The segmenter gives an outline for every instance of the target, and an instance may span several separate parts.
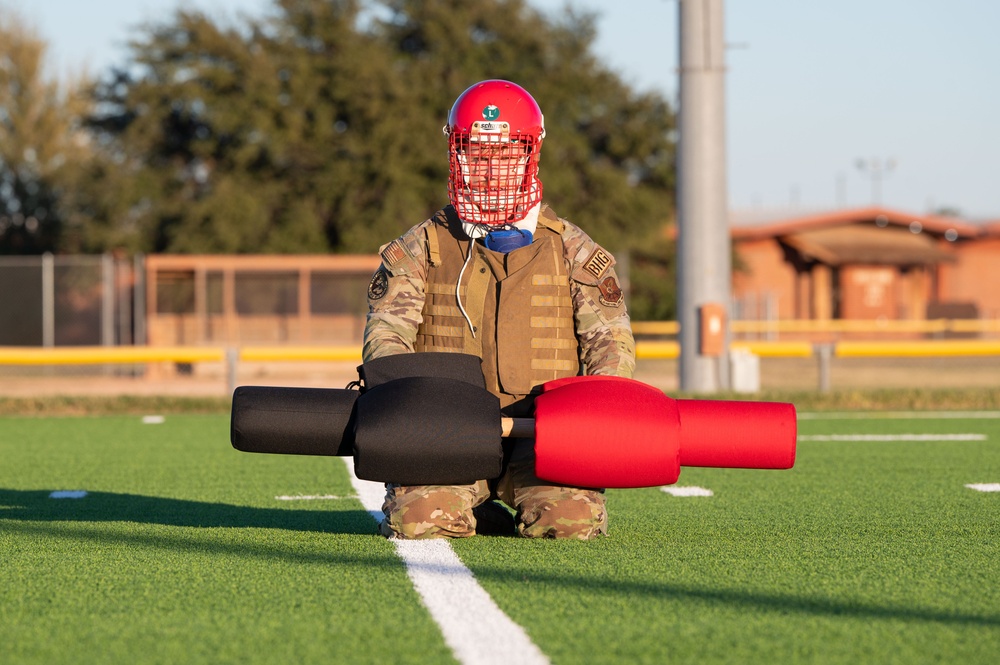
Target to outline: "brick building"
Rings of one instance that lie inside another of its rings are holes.
[[[949,218],[915,215],[883,208],[864,208],[782,219],[752,220],[736,219],[731,230],[739,265],[733,274],[734,318],[745,320],[916,320],[944,318],[976,318],[1000,320],[1000,289],[993,285],[1000,270],[1000,221],[980,226]],[[355,344],[360,341],[367,309],[367,284],[380,259],[376,254],[361,256],[249,256],[155,255],[144,259],[146,337],[151,345],[258,344]]]
[[[1000,267],[1000,222],[979,225],[952,218],[912,214],[879,206],[776,219],[733,218],[731,233],[739,265],[732,278],[736,304],[768,302],[768,318],[822,320],[838,319],[915,320],[942,318],[1000,319],[1000,289],[995,286]],[[743,318],[763,318],[759,313],[743,311]]]

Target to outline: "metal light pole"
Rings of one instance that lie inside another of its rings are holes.
[[[680,329],[680,390],[702,393],[715,392],[729,388],[728,353],[729,332],[728,317],[731,288],[731,266],[727,192],[725,137],[723,0],[679,0],[680,54],[678,178],[678,302]]]

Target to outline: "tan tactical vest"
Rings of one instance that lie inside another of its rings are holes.
[[[461,352],[482,357],[487,388],[496,394],[529,395],[534,387],[550,380],[578,374],[580,365],[569,280],[563,256],[562,222],[544,205],[532,244],[505,254],[494,252],[475,242],[471,243],[473,255],[465,266],[470,240],[456,236],[457,217],[449,207],[437,214],[434,224],[427,226],[428,267],[425,286],[426,296],[416,340],[416,351]],[[471,328],[457,305],[456,288],[471,323]]]

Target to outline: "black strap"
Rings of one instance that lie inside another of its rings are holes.
[[[386,356],[368,361],[357,368],[365,390],[369,390],[377,386],[396,379],[414,377],[426,377],[458,380],[485,390],[485,380],[482,370],[481,359],[477,356],[469,354],[442,352],[422,352],[420,353],[409,353]]]

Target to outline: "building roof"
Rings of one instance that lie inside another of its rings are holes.
[[[872,226],[821,227],[781,236],[779,241],[797,251],[805,258],[819,261],[832,266],[847,264],[914,265],[924,265],[955,261],[954,253],[941,246],[940,241],[924,233],[913,233],[907,229],[889,226],[882,228]]]
[[[991,238],[1000,238],[1000,220],[984,222],[981,227],[983,236]]]
[[[806,214],[780,213],[770,215],[732,214],[730,220],[732,238],[739,240],[746,240],[782,237],[825,228],[852,226],[884,229],[891,228],[905,228],[914,235],[925,233],[952,241],[962,239],[970,239],[982,235],[985,227],[954,218],[930,215],[920,215],[882,207],[873,206],[863,208],[845,209]]]
[[[913,214],[881,207],[866,207],[771,219],[759,217],[755,220],[734,215],[731,236],[735,241],[774,240],[806,261],[814,261],[833,266],[849,264],[906,265],[930,265],[957,260],[951,243],[985,237],[990,228],[949,217]]]

